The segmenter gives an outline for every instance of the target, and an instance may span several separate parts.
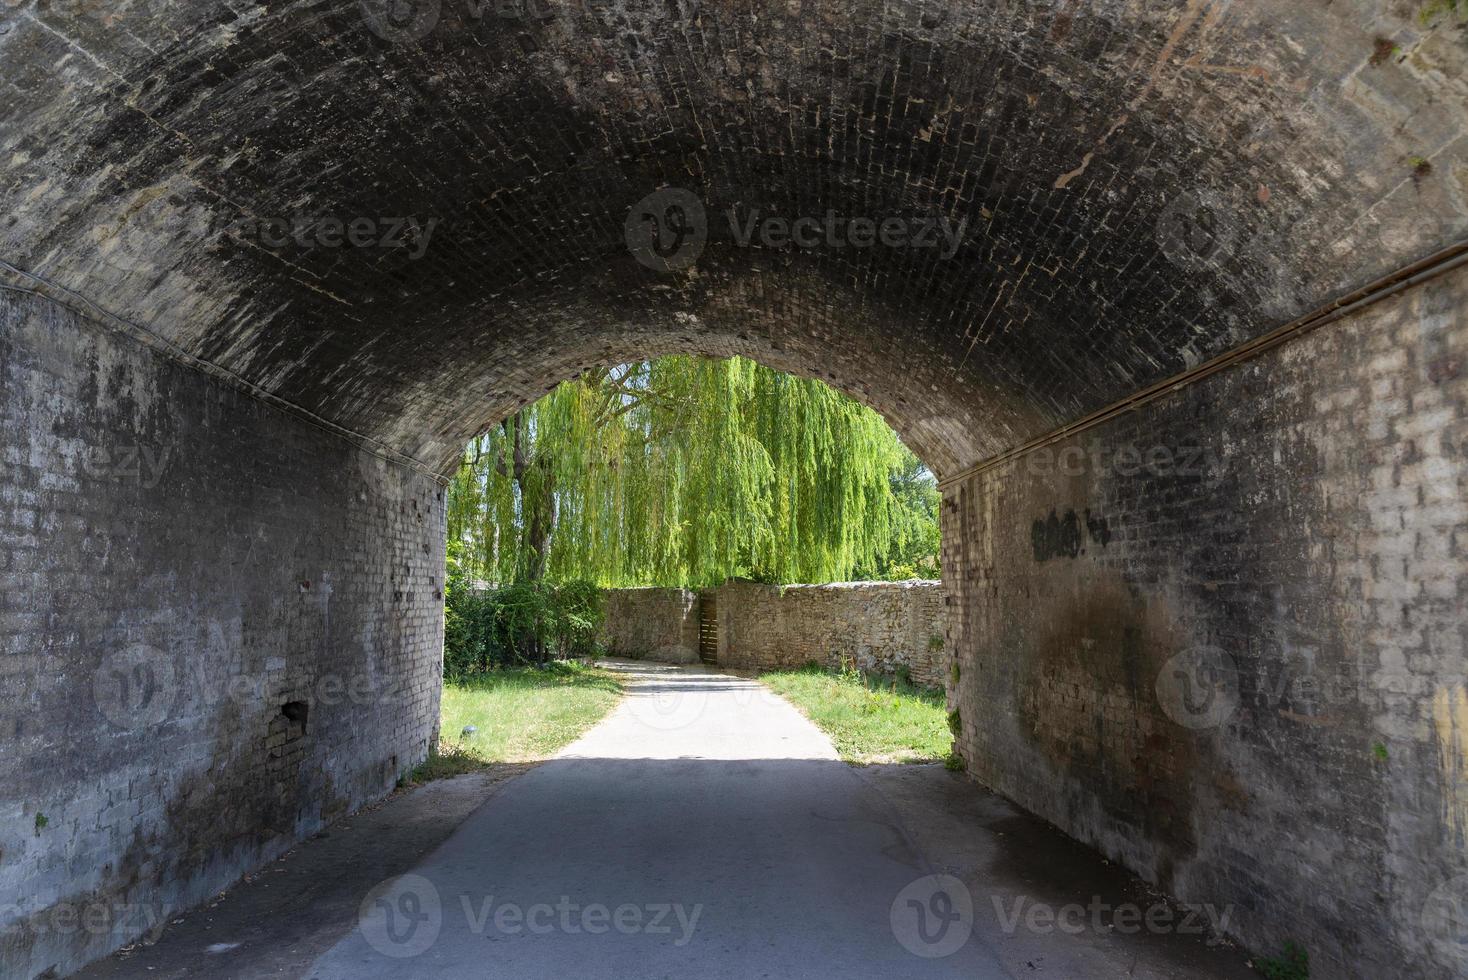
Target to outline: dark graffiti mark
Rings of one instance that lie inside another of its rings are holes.
[[[1033,521],[1031,533],[1034,554],[1037,561],[1045,561],[1053,558],[1066,557],[1073,558],[1082,553],[1083,534],[1080,520],[1074,510],[1068,510],[1060,517],[1053,508],[1047,517]],[[1084,512],[1085,533],[1092,541],[1104,548],[1112,538],[1107,520],[1099,515],[1094,515],[1087,508]]]
[[[1034,521],[1032,525],[1032,542],[1036,560],[1043,561],[1058,557],[1075,557],[1080,553],[1081,543],[1080,523],[1074,510],[1068,510],[1063,518],[1057,516],[1056,511],[1052,509],[1046,518]]]

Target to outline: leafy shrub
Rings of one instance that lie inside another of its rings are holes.
[[[596,639],[603,616],[601,591],[589,582],[577,581],[554,585],[543,582],[516,583],[499,587],[475,587],[462,572],[457,542],[450,545],[445,603],[444,676],[455,680],[498,667],[545,663],[551,660],[594,656],[597,652]]]

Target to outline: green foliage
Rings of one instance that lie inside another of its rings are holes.
[[[541,664],[558,659],[593,657],[597,651],[596,638],[602,617],[602,592],[589,582],[575,581],[554,585],[543,582],[520,582],[497,588],[475,588],[465,575],[462,542],[450,542],[445,605],[444,677],[457,680],[498,667],[526,664]]]
[[[1373,746],[1372,750],[1374,757],[1380,761],[1384,762],[1388,760],[1389,756],[1388,750],[1384,743],[1376,742]]]
[[[966,770],[966,762],[962,756],[955,750],[951,750],[944,758],[944,766],[948,771],[961,772]]]
[[[439,767],[467,764],[464,760],[476,760],[480,763],[527,762],[548,758],[600,720],[620,699],[622,687],[616,674],[576,662],[552,661],[542,666],[495,669],[446,682],[442,693],[440,731],[444,734],[438,755]],[[472,726],[472,734],[462,734]]]
[[[1269,980],[1309,980],[1309,962],[1308,953],[1294,942],[1286,942],[1283,955],[1278,958],[1261,958],[1256,963],[1256,967],[1261,974]]]
[[[47,826],[49,822],[48,817],[43,813],[37,812],[34,821],[34,829],[37,834]]]
[[[944,759],[950,744],[944,728],[943,691],[917,686],[899,676],[865,676],[848,665],[835,672],[813,665],[799,670],[779,671],[762,675],[759,679],[790,700],[830,737],[844,760],[857,763],[928,762]]]
[[[549,757],[590,728],[614,706],[622,693],[621,681],[610,672],[574,661],[551,661],[541,666],[496,669],[444,684],[440,725],[443,738],[429,757],[398,781],[401,787],[475,771],[492,764],[536,762]]]
[[[1468,0],[1428,0],[1420,8],[1418,14],[1419,23],[1425,26],[1432,26],[1435,21],[1445,16],[1461,19],[1468,17]]]
[[[449,492],[448,525],[466,578],[499,583],[584,580],[601,586],[717,584],[732,576],[777,583],[937,574],[938,493],[932,476],[877,414],[819,382],[776,372],[741,358],[721,360],[676,356],[595,371],[566,384],[473,441]]]
[[[397,782],[400,788],[445,778],[449,778],[478,770],[486,766],[485,762],[462,747],[446,743],[443,747],[430,753],[429,757]]]
[[[893,505],[889,510],[890,530],[888,547],[876,555],[871,563],[857,568],[852,577],[859,580],[869,579],[895,581],[916,578],[938,578],[940,573],[939,562],[940,536],[939,511],[941,495],[931,474],[916,456],[904,449],[901,463],[888,478]]]

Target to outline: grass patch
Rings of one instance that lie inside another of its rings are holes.
[[[943,690],[920,687],[899,678],[867,678],[855,671],[834,672],[814,667],[763,674],[760,679],[789,700],[830,737],[844,760],[855,763],[930,762],[947,759],[951,745]]]
[[[458,681],[445,681],[441,709],[441,744],[438,751],[413,771],[412,780],[416,782],[456,775],[493,763],[533,762],[548,758],[602,719],[621,697],[622,685],[614,673],[573,661],[557,661],[542,667],[496,669]],[[476,730],[464,736],[463,731],[470,726]]]

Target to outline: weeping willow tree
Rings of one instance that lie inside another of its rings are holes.
[[[741,358],[719,360],[677,356],[596,371],[558,388],[473,441],[449,492],[449,541],[465,574],[492,582],[585,579],[604,586],[712,584],[734,575],[784,583],[936,572],[937,494],[931,477],[878,415],[817,381],[795,378]]]

